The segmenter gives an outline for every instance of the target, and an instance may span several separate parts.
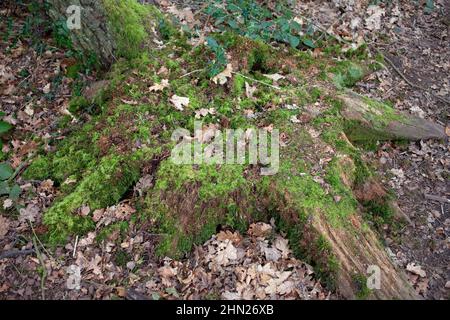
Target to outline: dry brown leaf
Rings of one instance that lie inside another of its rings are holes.
[[[137,105],[138,103],[137,101],[133,100],[121,99],[122,102],[129,105]]]
[[[417,265],[414,263],[408,263],[406,269],[406,270],[423,278],[426,277],[426,273],[422,268],[421,266]]]
[[[217,240],[222,241],[228,240],[232,242],[234,245],[238,245],[242,240],[242,236],[237,232],[232,232],[228,230],[224,231],[220,231],[217,235]]]
[[[274,74],[262,74],[266,77],[274,81],[275,82],[279,81],[280,80],[285,78],[286,77],[277,73]]]
[[[177,110],[182,111],[185,109],[183,108],[188,106],[190,101],[188,97],[182,97],[175,95],[173,95],[170,100],[170,102],[174,105]]]
[[[169,81],[166,79],[164,79],[160,82],[162,83],[156,83],[152,86],[149,89],[150,92],[162,91],[163,90],[168,87],[169,87]]]
[[[258,223],[251,224],[248,231],[249,235],[256,237],[265,237],[269,235],[272,231],[272,226],[268,224],[262,222],[258,222]]]
[[[197,119],[201,119],[199,118],[204,117],[208,115],[208,114],[213,115],[217,114],[216,113],[216,110],[213,108],[205,109],[207,108],[202,108],[198,110],[195,110],[195,118]]]
[[[278,235],[274,242],[274,246],[280,251],[283,259],[286,259],[290,253],[290,250],[288,246],[288,240],[283,238],[279,236]]]
[[[213,77],[211,80],[216,84],[225,85],[223,84],[227,83],[228,79],[232,77],[232,66],[231,64],[227,64],[226,68],[220,73]]]
[[[23,208],[19,210],[19,221],[24,222],[28,221],[33,222],[34,222],[37,220],[40,210],[38,206],[34,204],[30,203],[32,204],[28,204],[26,208]]]
[[[253,99],[253,95],[254,93],[257,89],[257,87],[255,86],[250,86],[246,81],[245,83],[245,89],[246,97],[250,99]]]
[[[0,240],[4,238],[4,236],[8,233],[10,225],[10,223],[8,219],[0,215]]]

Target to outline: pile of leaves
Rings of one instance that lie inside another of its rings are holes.
[[[250,225],[247,235],[243,236],[236,231],[224,230],[215,235],[203,245],[196,247],[188,260],[180,261],[166,259],[152,279],[145,283],[145,292],[153,297],[192,299],[218,298],[230,300],[247,299],[301,299],[305,300],[314,299],[329,299],[331,294],[322,288],[321,284],[314,278],[314,272],[311,266],[294,258],[288,244],[288,240],[274,232],[274,228],[268,224],[260,222]]]

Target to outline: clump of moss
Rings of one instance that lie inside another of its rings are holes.
[[[270,48],[267,44],[265,44],[261,41],[256,41],[253,43],[254,47],[251,50],[249,55],[247,59],[247,66],[248,70],[253,72],[258,71],[262,73],[270,73],[271,69],[269,63],[271,53]]]
[[[88,205],[91,210],[107,207],[118,202],[122,196],[139,177],[139,170],[130,163],[126,159],[119,156],[110,156],[112,157],[103,158],[96,170],[82,180],[73,192],[65,196],[54,204],[44,215],[44,223],[50,228],[50,232],[49,242],[55,244],[64,242],[69,234],[87,232],[93,225],[92,219],[86,217],[82,217],[76,214],[76,210],[83,205]]]
[[[371,291],[367,286],[367,277],[361,274],[355,274],[353,277],[353,281],[356,288],[356,296],[357,298],[362,300],[366,299],[370,296],[371,292]]]
[[[24,172],[22,175],[22,177],[28,180],[36,179],[37,180],[43,180],[49,177],[50,176],[51,168],[51,163],[47,157],[42,156],[38,156],[30,165]]]
[[[362,67],[353,62],[349,61],[341,61],[336,66],[331,68],[331,72],[334,74],[333,79],[334,84],[339,88],[351,87],[355,85],[358,81],[362,79],[365,73]]]
[[[114,33],[117,46],[117,54],[128,59],[138,58],[142,52],[142,46],[146,45],[146,41],[150,38],[149,34],[150,28],[150,22],[154,19],[162,19],[162,16],[155,7],[148,5],[143,5],[133,0],[124,0],[122,1],[108,0],[103,1],[109,22]]]
[[[218,224],[227,225],[242,226],[251,214],[251,204],[247,201],[250,196],[250,183],[244,178],[244,166],[238,165],[201,165],[197,167],[190,165],[176,165],[169,159],[160,164],[154,190],[147,198],[147,210],[150,216],[157,220],[159,224],[159,232],[165,234],[156,251],[160,255],[180,256],[191,249],[193,244],[205,241],[216,232]]]
[[[371,221],[380,229],[384,224],[392,224],[394,216],[394,211],[389,201],[389,197],[384,197],[386,198],[372,200],[363,202],[363,205],[367,213],[367,218]]]

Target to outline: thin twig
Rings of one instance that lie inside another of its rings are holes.
[[[75,258],[77,249],[78,241],[79,236],[77,234],[75,241],[73,252],[73,258]]]
[[[197,69],[195,70],[194,70],[183,75],[178,78],[181,78],[186,77],[192,74],[206,70],[204,69]]]
[[[231,71],[232,74],[235,74],[240,76],[251,81],[253,81],[270,87],[278,90],[282,90],[282,88],[264,82],[250,77],[248,77],[238,72]]]
[[[31,223],[31,222],[30,220],[31,229],[34,236],[37,240],[40,245],[48,256],[54,260],[52,254],[48,251],[39,238],[35,232],[35,231]]]
[[[444,197],[428,194],[425,194],[425,198],[429,200],[432,200],[444,203],[450,203],[450,199],[448,199]]]
[[[30,249],[20,250],[14,249],[16,250],[12,250],[6,251],[0,254],[0,260],[9,258],[13,258],[24,255],[28,255],[34,253],[35,251],[34,249]]]

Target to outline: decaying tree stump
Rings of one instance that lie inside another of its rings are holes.
[[[133,102],[133,110],[127,103],[129,97],[108,102],[108,112],[94,120],[87,131],[63,144],[63,152],[38,158],[25,175],[31,178],[47,178],[46,168],[52,167],[52,178],[63,184],[69,176],[76,176],[76,185],[68,189],[67,194],[54,204],[46,214],[46,222],[51,228],[52,236],[61,233],[62,238],[72,233],[91,228],[93,223],[73,214],[81,205],[87,205],[93,210],[115,204],[139,180],[140,170],[157,159],[158,164],[152,167],[155,183],[146,199],[145,208],[153,219],[158,221],[164,235],[161,252],[170,255],[189,250],[192,244],[212,235],[217,225],[229,223],[231,211],[233,219],[252,220],[251,212],[267,218],[273,215],[279,218],[280,227],[289,233],[291,244],[333,275],[338,292],[346,298],[356,298],[358,289],[355,285],[355,277],[365,275],[369,266],[375,265],[381,269],[381,290],[373,290],[373,297],[383,299],[417,299],[417,295],[407,281],[403,272],[394,266],[374,232],[364,224],[361,211],[352,192],[355,187],[352,177],[346,175],[356,175],[356,165],[352,159],[341,154],[333,155],[335,162],[329,184],[334,183],[337,198],[325,191],[306,170],[317,164],[307,156],[317,154],[317,149],[326,150],[333,149],[319,138],[310,135],[287,119],[274,124],[291,132],[292,141],[283,149],[281,174],[270,177],[252,177],[252,167],[240,166],[188,166],[176,167],[162,157],[171,145],[169,141],[154,137],[154,132],[171,130],[174,121],[159,123],[159,113],[183,112],[185,118],[193,117],[189,110],[176,110],[155,92],[148,98],[148,80],[163,66],[166,70],[168,52],[154,52],[154,61],[145,63],[142,70],[150,70],[145,79],[138,78],[139,71],[133,75],[133,83],[138,86],[141,79],[147,96],[147,102]],[[130,59],[145,51],[145,42],[154,36],[144,24],[161,16],[153,6],[150,10],[139,6],[136,1],[101,0],[50,0],[52,7],[50,14],[56,20],[67,19],[66,8],[71,5],[81,5],[81,29],[70,31],[75,46],[86,52],[95,52],[103,66],[107,66],[114,62],[116,54]],[[443,127],[421,119],[399,113],[386,105],[349,92],[335,91],[335,96],[343,102],[341,113],[347,124],[346,133],[354,140],[387,139],[411,139],[446,138]],[[149,114],[145,127],[140,128],[143,133],[152,133],[148,149],[121,148],[115,144],[136,145],[131,137],[140,131],[134,127]],[[189,79],[172,70],[175,82],[184,88],[191,86],[196,95],[206,97],[205,90],[198,86],[193,86]],[[246,39],[245,45],[237,51],[243,55],[253,54],[255,43]],[[337,270],[331,270],[327,264],[337,263]],[[101,144],[97,151],[92,151],[92,144]],[[91,88],[89,100],[93,100],[95,88]],[[124,93],[117,88],[116,97]],[[108,134],[114,134],[114,139],[109,139]],[[115,9],[130,10],[123,13]],[[91,131],[95,129],[98,140]],[[353,146],[346,145],[347,149],[352,150]],[[316,243],[328,244],[322,247]],[[78,223],[84,228],[76,228]]]

